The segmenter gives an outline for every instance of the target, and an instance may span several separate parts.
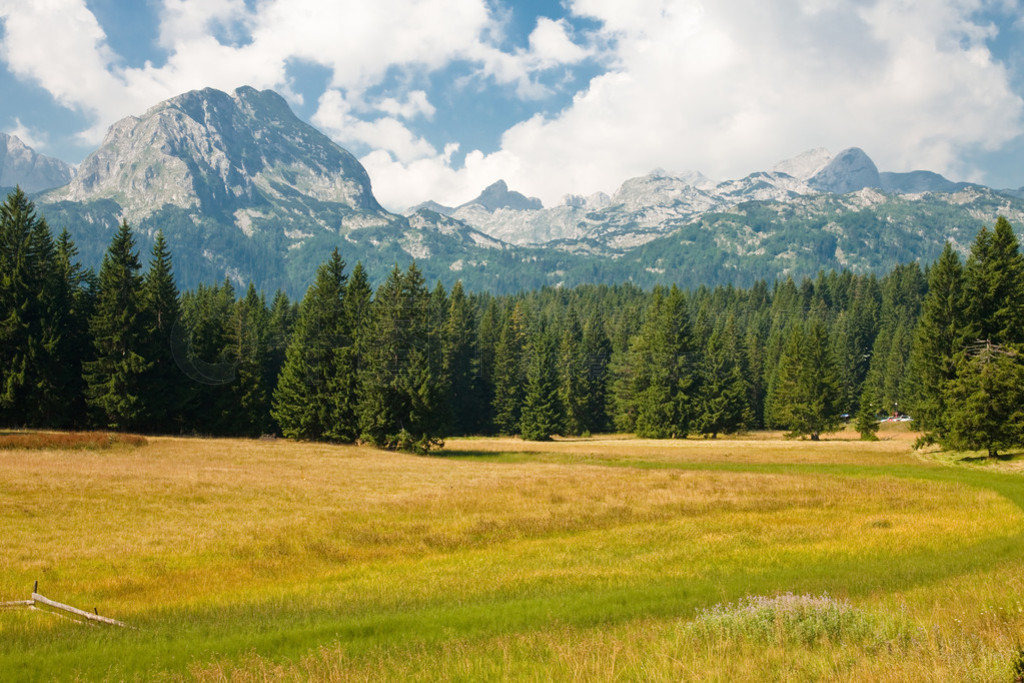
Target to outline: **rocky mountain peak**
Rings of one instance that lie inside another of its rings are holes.
[[[127,219],[136,221],[168,205],[209,214],[235,214],[298,198],[346,205],[355,210],[375,212],[383,211],[373,196],[368,175],[357,159],[314,128],[296,118],[281,95],[243,86],[230,94],[210,88],[185,93],[156,105],[139,117],[128,117],[112,125],[101,147],[83,162],[72,184],[47,196],[49,201],[113,199],[120,204]]]
[[[509,190],[507,183],[503,180],[498,180],[484,189],[478,197],[458,207],[459,209],[478,206],[492,213],[500,209],[523,210],[539,210],[543,208],[541,200],[533,197],[529,198],[518,192]]]
[[[0,132],[0,187],[10,187],[19,186],[26,192],[36,192],[66,185],[75,175],[74,167],[58,159],[37,153],[16,136]]]
[[[825,148],[816,148],[805,151],[797,156],[778,163],[770,171],[778,173],[785,173],[795,178],[806,181],[823,169],[833,159],[833,155]]]
[[[808,180],[808,184],[815,190],[839,194],[844,194],[866,188],[878,188],[882,185],[879,171],[874,163],[862,149],[854,147],[840,152],[825,166]]]

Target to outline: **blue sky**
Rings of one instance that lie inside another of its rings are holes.
[[[623,180],[654,170],[700,171],[712,178],[737,178],[814,147],[861,147],[886,171],[925,169],[998,187],[1024,186],[1024,8],[1019,0],[586,0],[104,0],[0,0],[0,130],[15,134],[40,151],[76,163],[98,146],[110,124],[187,90],[211,86],[229,91],[241,85],[278,90],[298,113],[364,161],[382,204],[396,211],[429,198],[457,205],[498,179],[553,206],[568,194],[612,193]]]

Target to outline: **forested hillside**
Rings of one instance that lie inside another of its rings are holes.
[[[535,439],[617,430],[649,437],[715,436],[746,429],[779,428],[814,438],[850,419],[870,438],[880,416],[912,414],[929,438],[959,448],[986,448],[993,453],[1024,441],[1024,309],[1024,265],[1014,233],[1005,219],[978,234],[965,265],[950,245],[931,268],[901,264],[882,277],[829,270],[812,279],[757,282],[749,288],[641,289],[633,285],[548,288],[503,297],[428,284],[415,264],[395,268],[375,292],[359,262],[350,268],[339,251],[324,255],[314,283],[298,303],[279,291],[269,297],[252,284],[240,292],[229,281],[178,292],[172,255],[160,234],[147,258],[139,255],[130,225],[123,223],[110,244],[98,274],[82,268],[67,232],[56,237],[22,192],[15,191],[0,208],[0,417],[3,426],[96,427],[145,432],[258,436],[272,432],[299,439],[357,442],[425,452],[451,434],[504,433]]]

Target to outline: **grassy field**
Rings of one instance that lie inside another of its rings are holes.
[[[36,580],[45,596],[130,623],[136,630],[87,626],[40,611],[0,609],[0,679],[295,680],[550,680],[1013,680],[1024,634],[1024,474],[1017,463],[975,461],[910,450],[913,435],[894,425],[869,444],[844,433],[819,442],[789,441],[771,433],[713,441],[651,441],[607,437],[531,444],[512,439],[452,439],[440,456],[420,457],[352,447],[265,441],[146,438],[82,448],[71,442],[0,449],[0,602],[27,599]]]

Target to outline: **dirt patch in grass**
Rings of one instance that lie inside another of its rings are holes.
[[[105,449],[117,446],[138,447],[147,445],[147,441],[144,437],[133,434],[124,434],[100,431],[89,431],[85,432],[0,432],[0,449],[7,450],[21,449],[38,450],[48,449],[71,450],[90,450]]]

